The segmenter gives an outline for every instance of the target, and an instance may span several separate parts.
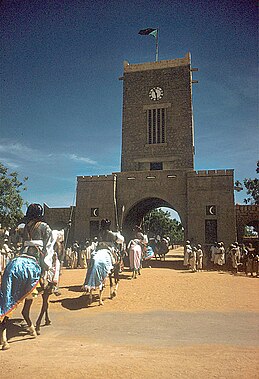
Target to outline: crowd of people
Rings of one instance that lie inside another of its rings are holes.
[[[3,273],[7,264],[14,258],[19,255],[22,245],[23,244],[18,244],[18,245],[11,242],[8,229],[5,232],[4,238],[0,241],[0,278]]]
[[[140,275],[140,270],[144,263],[154,257],[155,253],[153,247],[149,245],[147,235],[143,233],[140,227],[136,226],[133,230],[134,234],[133,238],[126,244],[124,241],[120,248],[121,264],[121,269],[122,271],[125,265],[129,266],[129,267],[132,272],[132,277],[137,279],[137,274]],[[92,239],[86,239],[86,241],[80,243],[76,240],[66,249],[63,261],[63,265],[68,268],[74,269],[79,268],[86,269],[89,265],[91,258],[92,253],[96,251],[97,247],[99,246],[100,238],[96,236]]]
[[[188,239],[185,244],[184,257],[184,266],[194,272],[202,271],[203,269],[207,270],[228,271],[235,275],[242,271],[246,276],[259,277],[259,252],[253,246],[251,242],[246,245],[235,242],[226,248],[222,241],[213,243],[209,249],[203,250],[201,244],[193,245]]]
[[[209,248],[203,249],[201,244],[194,245],[187,239],[184,249],[184,259],[183,263],[184,267],[190,269],[191,272],[197,272],[205,270],[229,271],[235,275],[242,272],[249,276],[254,277],[258,276],[259,264],[259,253],[250,242],[247,245],[234,242],[226,248],[222,241],[213,243]],[[156,247],[163,241],[167,247],[171,241],[167,238],[162,238],[158,236],[148,239],[147,235],[137,225],[134,229],[134,237],[126,244],[124,244],[121,250],[122,258],[122,269],[126,264],[132,272],[132,277],[136,278],[141,268],[145,263],[156,255],[157,251]],[[80,243],[76,240],[68,247],[64,251],[60,256],[61,265],[67,268],[75,269],[78,268],[87,269],[92,255],[98,245],[98,237],[96,236],[92,239],[88,239]],[[10,235],[10,229],[6,229],[0,241],[0,276],[2,275],[8,262],[20,254],[22,244],[19,237],[15,244]]]
[[[9,229],[1,229],[0,248],[0,268],[1,280],[0,303],[0,318],[2,329],[5,333],[2,337],[2,349],[9,348],[6,336],[6,321],[14,308],[24,299],[28,315],[32,300],[39,292],[46,293],[46,300],[51,293],[58,293],[58,284],[60,272],[62,265],[74,269],[80,267],[86,270],[86,276],[82,288],[90,292],[89,299],[92,300],[92,290],[99,288],[100,292],[99,304],[102,305],[102,293],[106,277],[110,277],[110,288],[112,288],[111,275],[113,271],[116,286],[119,281],[119,273],[126,265],[132,273],[131,279],[136,279],[141,274],[141,270],[156,254],[165,256],[169,249],[170,239],[158,236],[149,239],[139,226],[134,227],[132,238],[127,244],[120,232],[114,232],[110,229],[111,221],[107,219],[102,220],[99,235],[91,240],[87,239],[84,243],[73,242],[71,246],[66,248],[63,234],[51,229],[48,224],[43,221],[43,209],[40,204],[32,204],[28,207],[24,220],[24,225],[21,236],[20,230],[16,231],[14,240]],[[246,245],[234,242],[226,249],[223,242],[216,242],[208,249],[203,249],[201,244],[194,245],[187,239],[184,249],[184,266],[192,272],[196,272],[204,270],[227,270],[236,275],[242,270],[247,276],[258,277],[259,259],[259,252],[250,244]],[[35,329],[28,316],[27,321],[31,335],[35,335],[40,326],[40,318]],[[116,296],[116,287],[110,296]],[[115,270],[119,270],[116,277]]]

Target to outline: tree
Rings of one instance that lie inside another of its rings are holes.
[[[170,218],[170,214],[168,211],[164,211],[160,209],[155,209],[150,212],[145,216],[144,221],[144,230],[148,233],[149,237],[159,235],[162,237],[165,236],[169,236],[172,243],[173,241],[179,242],[184,240],[184,234],[182,225],[178,220]]]
[[[14,227],[17,223],[23,216],[22,207],[24,202],[21,196],[21,192],[27,189],[24,185],[28,179],[26,176],[21,182],[18,178],[18,172],[8,172],[8,168],[1,163],[0,164],[0,219],[1,227]]]
[[[250,195],[248,197],[244,199],[245,204],[259,204],[259,179],[257,178],[253,179],[249,178],[245,178],[243,182],[246,189],[246,190],[247,195]],[[241,189],[242,185],[240,181],[236,181],[235,184],[239,189],[240,187]],[[258,159],[257,164],[256,173],[259,173],[259,161]]]

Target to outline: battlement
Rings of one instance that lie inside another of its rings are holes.
[[[184,58],[179,58],[172,60],[166,60],[155,62],[149,62],[138,64],[131,64],[127,61],[124,61],[124,73],[136,72],[137,71],[143,71],[161,69],[170,68],[174,67],[190,65],[191,63],[191,56],[189,52],[188,52]]]
[[[188,172],[188,176],[198,176],[202,177],[213,176],[233,176],[234,172],[234,170],[232,169],[222,169],[218,170],[206,170],[190,171]]]
[[[259,219],[259,205],[253,204],[255,205],[243,205],[237,204],[236,207],[236,213],[239,214],[256,213],[257,213]]]
[[[81,176],[77,176],[77,182],[86,182],[101,181],[108,180],[106,181],[114,180],[114,176],[117,176],[115,175],[109,174],[111,175],[101,175]]]

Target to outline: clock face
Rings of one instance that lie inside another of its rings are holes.
[[[160,100],[163,96],[163,89],[159,87],[155,87],[153,88],[149,91],[149,95],[150,99],[155,101]]]

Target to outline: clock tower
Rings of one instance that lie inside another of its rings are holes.
[[[71,230],[74,230],[73,240],[83,241],[97,235],[101,220],[107,218],[111,220],[113,230],[122,230],[126,240],[131,240],[134,225],[142,225],[145,216],[154,209],[162,207],[173,209],[178,213],[185,232],[185,239],[189,239],[195,246],[200,242],[209,255],[210,246],[216,241],[224,241],[226,246],[236,240],[234,194],[234,173],[232,169],[208,170],[194,170],[193,120],[192,99],[192,84],[197,82],[192,79],[192,72],[198,69],[191,68],[190,53],[183,58],[139,64],[130,64],[124,61],[123,83],[122,140],[121,171],[106,175],[78,176],[77,183],[76,206],[73,213]],[[71,218],[72,211],[54,211],[57,216],[66,215]],[[56,229],[61,220],[57,218],[58,224],[51,223],[52,228]],[[50,214],[49,209],[44,215]]]
[[[124,61],[123,88],[123,107],[121,171],[169,170],[173,169],[192,170],[194,161],[192,95],[192,78],[190,54],[186,54],[185,58],[140,64],[130,64]]]

